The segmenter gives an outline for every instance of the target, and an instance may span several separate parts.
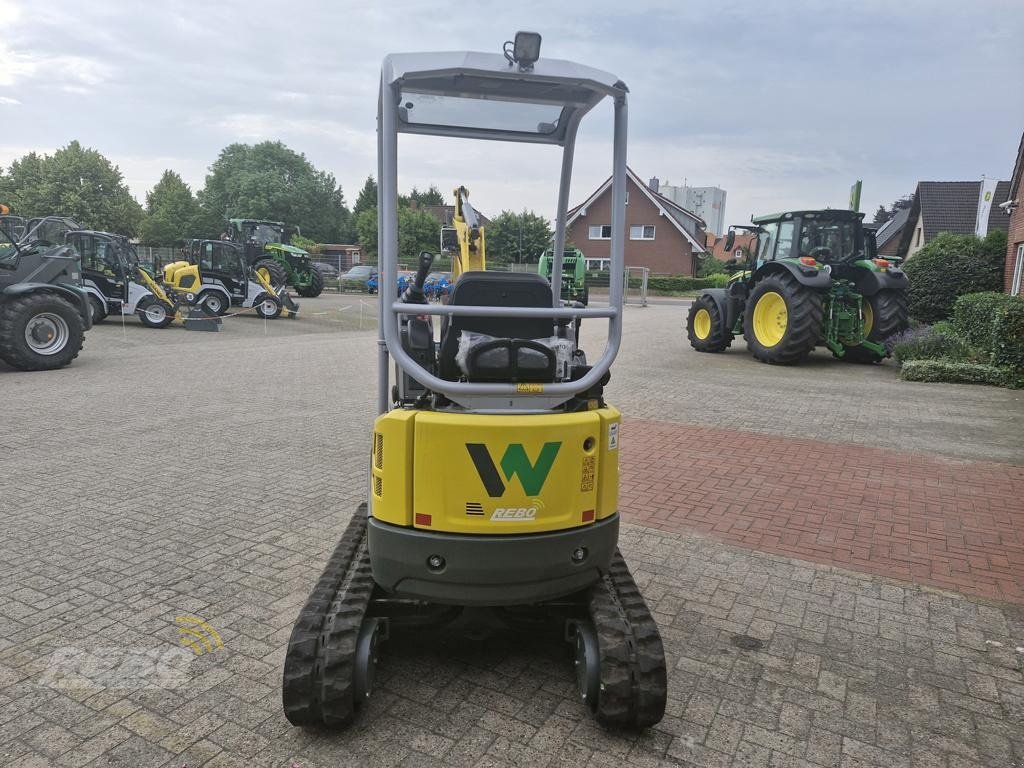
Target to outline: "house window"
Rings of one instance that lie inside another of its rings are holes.
[[[734,258],[737,260],[741,260],[743,257],[743,249],[741,248],[736,248],[733,254]]]
[[[611,225],[593,225],[589,227],[589,239],[594,240],[606,240],[611,239]]]
[[[916,236],[915,247],[921,247],[922,232],[922,228],[917,228],[916,232]]]
[[[630,240],[651,240],[655,239],[655,226],[653,225],[630,226]]]
[[[1017,295],[1021,293],[1022,281],[1022,276],[1024,276],[1024,242],[1017,245],[1016,259],[1010,295]]]

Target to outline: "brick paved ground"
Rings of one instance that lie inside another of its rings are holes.
[[[1024,604],[1024,467],[987,462],[972,462],[859,446],[670,423],[633,420],[624,424],[621,495],[627,521],[670,531],[698,530],[746,547],[918,582]]]
[[[5,428],[0,440],[0,758],[16,766],[209,766],[469,765],[894,766],[1010,766],[1024,762],[1024,616],[1020,607],[730,545],[693,531],[670,532],[625,525],[622,547],[662,627],[670,664],[670,700],[666,720],[642,736],[601,732],[575,702],[566,651],[554,636],[475,626],[396,637],[383,651],[380,689],[354,728],[340,735],[292,730],[280,713],[278,684],[285,643],[294,617],[363,491],[366,438],[371,418],[374,342],[332,298],[305,302],[334,312],[289,323],[236,320],[217,335],[102,326],[92,332],[82,358],[64,372],[30,376],[0,369]],[[781,373],[735,354],[707,361],[681,348],[672,308],[630,311],[623,357],[613,389],[628,417],[708,424],[704,399],[729,417],[720,426],[793,437],[788,421],[774,431],[755,392],[808,391],[820,376],[835,377],[823,364]],[[914,405],[886,416],[935,453],[980,461],[1021,462],[1019,398],[1000,390],[894,384],[891,370],[856,368],[835,385]],[[802,422],[803,438],[843,435],[843,442],[892,448],[896,431],[874,411],[837,397],[831,409],[812,408]],[[225,648],[194,659],[178,649],[176,615],[199,615],[219,630]],[[75,650],[138,664],[110,670],[73,655]],[[146,650],[165,654],[165,667],[141,666]],[[736,634],[760,640],[760,648],[738,648]],[[86,679],[64,680],[54,671],[72,668]],[[942,495],[937,513],[945,516],[949,494]]]

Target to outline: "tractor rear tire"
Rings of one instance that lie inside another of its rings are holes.
[[[254,269],[258,270],[262,269],[265,270],[267,278],[275,290],[287,284],[288,274],[284,267],[276,261],[272,259],[261,259],[255,263]]]
[[[310,281],[308,285],[302,288],[296,289],[300,296],[310,298],[319,296],[322,292],[324,287],[324,281],[322,273],[315,267],[310,267]]]
[[[726,328],[725,320],[716,302],[710,296],[704,295],[694,301],[690,308],[687,319],[687,335],[691,346],[698,352],[720,352],[730,347],[734,337],[730,329]]]
[[[864,310],[866,331],[865,335],[868,340],[882,345],[887,338],[909,327],[909,319],[905,292],[884,290],[865,298]],[[872,351],[858,345],[846,347],[842,360],[855,363],[879,363],[885,358]]]
[[[0,303],[0,358],[13,367],[23,371],[53,370],[67,366],[77,357],[84,343],[84,324],[78,311],[70,301],[56,294],[41,291],[14,298]]]
[[[792,275],[787,272],[768,276],[755,285],[748,298],[744,314],[744,337],[753,356],[761,362],[786,365],[802,362],[816,346],[823,333],[823,319],[822,294],[804,286]]]

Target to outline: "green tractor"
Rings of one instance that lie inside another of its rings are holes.
[[[566,301],[578,302],[586,306],[589,302],[589,287],[586,282],[586,267],[584,255],[580,250],[573,248],[566,248],[563,252],[561,283],[561,298]],[[552,276],[553,258],[553,251],[549,249],[542,254],[539,261],[539,273],[550,281]]]
[[[705,290],[690,308],[686,329],[691,346],[699,352],[719,352],[728,348],[735,337],[742,334],[756,360],[773,364],[791,364],[803,361],[816,346],[823,344],[840,360],[874,364],[889,356],[883,343],[887,337],[908,327],[906,296],[908,279],[896,262],[878,257],[873,231],[863,227],[863,213],[844,210],[819,210],[781,213],[752,218],[752,227],[731,227],[725,249],[731,252],[737,228],[756,234],[748,255],[737,259],[727,288]]]
[[[234,218],[229,220],[229,239],[243,247],[246,261],[276,288],[291,286],[303,297],[315,297],[320,295],[324,286],[323,276],[305,250],[290,244],[291,235],[300,233],[298,228],[280,222]]]

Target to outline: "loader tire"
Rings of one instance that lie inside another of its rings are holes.
[[[709,296],[703,295],[694,301],[690,308],[687,319],[687,334],[690,344],[698,352],[720,352],[730,347],[734,337],[730,330],[725,325],[725,320],[716,302]]]
[[[41,291],[0,302],[0,358],[13,367],[23,371],[53,370],[67,366],[77,357],[84,343],[84,323],[77,309],[70,301],[56,294]]]
[[[300,296],[310,298],[319,296],[322,292],[324,287],[324,281],[323,276],[319,269],[312,267],[310,269],[310,281],[308,285],[304,287],[296,289]]]
[[[283,266],[273,259],[261,259],[254,264],[254,270],[263,270],[265,277],[275,289],[279,288],[286,285],[288,276]]]
[[[165,328],[175,320],[175,311],[166,304],[154,296],[149,296],[139,301],[136,307],[136,311],[142,324],[151,328]]]
[[[770,275],[755,285],[748,298],[744,315],[744,337],[751,352],[757,360],[771,364],[792,364],[802,362],[815,347],[823,333],[822,294],[804,286],[793,276],[787,272]]]

